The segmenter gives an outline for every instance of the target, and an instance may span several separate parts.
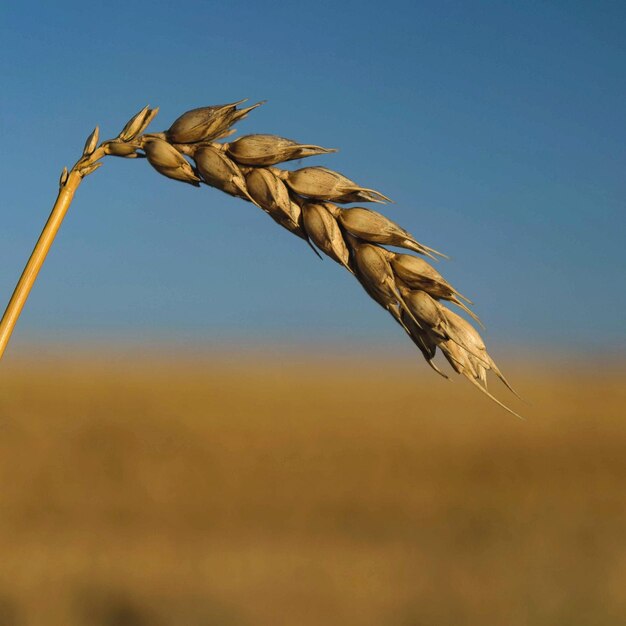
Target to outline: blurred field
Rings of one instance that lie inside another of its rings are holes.
[[[0,625],[185,626],[340,626],[522,625],[613,626],[626,623],[626,368],[617,363],[585,369],[554,363],[540,367],[527,363],[505,368],[532,406],[513,403],[528,419],[524,423],[500,410],[460,381],[441,381],[421,363],[345,356],[326,358],[274,352],[263,354],[123,357],[7,360],[0,369]]]

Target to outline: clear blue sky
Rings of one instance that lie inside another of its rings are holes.
[[[0,15],[2,229],[0,251],[0,305],[3,309],[52,205],[61,168],[75,161],[90,130],[99,123],[104,137],[114,136],[133,113],[147,103],[162,108],[152,127],[161,131],[186,109],[248,97],[269,102],[238,126],[240,134],[263,132],[339,148],[340,153],[310,162],[327,165],[392,197],[397,202],[381,209],[424,242],[452,256],[438,267],[460,291],[474,298],[492,343],[600,350],[623,344],[626,326],[626,143],[626,4],[620,1],[502,2],[221,2],[40,2],[4,3]],[[110,160],[81,187],[17,327],[21,340],[44,335],[191,339],[203,341],[302,339],[405,342],[402,332],[332,260],[319,261],[306,246],[252,206],[206,188],[198,190],[158,176],[145,161]]]

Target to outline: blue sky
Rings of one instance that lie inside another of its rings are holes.
[[[314,159],[392,197],[396,203],[380,209],[422,241],[452,256],[437,268],[462,292],[471,297],[487,326],[487,342],[585,350],[624,346],[625,329],[626,67],[626,5],[622,2],[323,2],[308,3],[268,2],[77,2],[4,4],[0,16],[2,230],[0,252],[0,305],[4,307],[53,203],[60,169],[75,162],[92,127],[99,123],[103,137],[112,137],[144,103],[161,107],[152,129],[163,130],[185,109],[247,98],[269,102],[238,125],[240,134],[264,132],[341,149],[338,154]],[[145,161],[110,160],[82,184],[18,325],[20,341],[44,336],[229,341],[289,341],[406,342],[401,332],[350,277],[329,259],[321,263],[306,246],[252,206],[206,188],[198,190],[158,176]]]

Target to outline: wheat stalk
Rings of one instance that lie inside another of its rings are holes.
[[[447,378],[433,361],[438,348],[454,369],[506,410],[516,414],[487,391],[487,372],[492,371],[513,391],[489,355],[479,334],[471,324],[444,305],[441,301],[452,302],[480,323],[468,306],[471,302],[459,293],[424,258],[389,251],[385,246],[399,247],[435,259],[442,254],[419,242],[408,232],[380,213],[364,207],[341,208],[338,204],[362,202],[386,203],[390,199],[375,190],[363,187],[339,173],[324,167],[307,167],[291,171],[276,168],[277,164],[314,155],[330,153],[334,150],[270,135],[248,135],[227,143],[217,142],[235,132],[231,126],[263,103],[241,108],[243,101],[195,109],[181,115],[166,132],[156,133],[144,132],[159,110],[146,107],[130,119],[116,138],[98,143],[98,127],[88,137],[81,157],[69,171],[64,167],[59,183],[59,193],[49,218],[17,285],[0,324],[0,358],[4,351],[26,300],[76,191],[83,178],[102,165],[101,159],[108,155],[126,158],[146,158],[152,167],[164,176],[196,186],[206,184],[255,204],[279,224],[308,243],[319,256],[318,249],[350,271],[373,299],[390,313],[418,347],[431,367]]]

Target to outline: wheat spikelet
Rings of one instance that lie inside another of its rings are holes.
[[[196,166],[203,181],[212,186],[231,195],[241,197],[253,201],[248,192],[243,174],[236,164],[221,151],[213,145],[203,145],[193,152]]]
[[[173,146],[163,139],[153,137],[143,142],[142,146],[148,161],[158,172],[170,178],[195,185],[199,187],[200,179],[194,172],[190,164]]]
[[[413,235],[382,214],[364,207],[341,208],[335,203],[386,202],[390,198],[377,191],[361,186],[343,175],[325,167],[307,167],[291,171],[274,167],[280,163],[336,151],[311,144],[305,144],[273,135],[247,135],[228,143],[217,143],[235,132],[231,126],[263,103],[258,103],[246,108],[236,108],[246,100],[228,104],[197,108],[184,113],[163,133],[144,133],[159,110],[145,107],[130,119],[116,138],[98,144],[99,132],[97,127],[86,140],[82,156],[70,171],[64,168],[59,182],[60,192],[52,212],[0,324],[0,357],[5,348],[15,323],[76,188],[82,179],[101,165],[100,159],[107,155],[129,158],[145,158],[156,171],[167,177],[199,187],[202,183],[255,204],[279,224],[308,243],[319,256],[318,250],[344,267],[356,277],[370,297],[389,312],[416,345],[430,366],[447,378],[434,361],[438,348],[455,371],[463,376],[505,409],[517,415],[487,391],[487,373],[491,371],[514,392],[488,353],[480,335],[469,322],[446,307],[441,301],[452,302],[479,323],[479,319],[469,307],[472,303],[449,284],[437,270],[420,257],[388,250],[385,246],[399,247],[433,258],[444,255],[417,241]]]
[[[283,172],[282,176],[293,191],[301,196],[344,203],[367,201],[382,203],[391,201],[388,197],[375,190],[362,187],[353,181],[339,173],[324,167],[308,167],[290,172]]]
[[[242,165],[267,166],[315,155],[330,153],[336,150],[308,144],[299,144],[294,141],[273,135],[261,134],[244,136],[229,144],[223,144],[229,156]]]
[[[357,207],[341,210],[339,214],[339,220],[346,231],[356,237],[368,242],[405,248],[418,253],[423,254],[435,259],[435,255],[444,256],[444,255],[416,241],[412,235],[392,221],[381,214],[370,209]]]
[[[325,204],[321,203],[304,202],[302,205],[302,213],[304,226],[307,233],[315,245],[328,256],[345,267],[348,271],[353,272],[349,264],[350,253],[338,223],[332,213],[327,209]]]

